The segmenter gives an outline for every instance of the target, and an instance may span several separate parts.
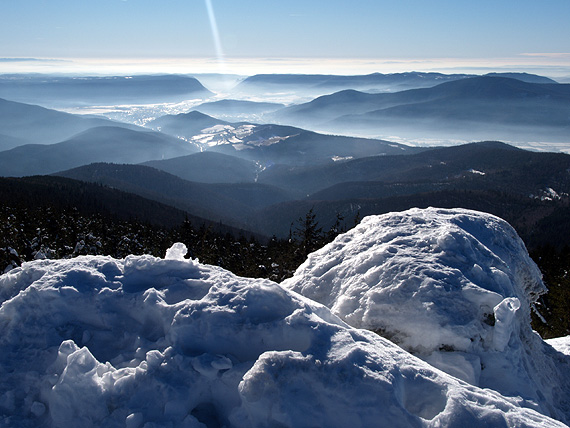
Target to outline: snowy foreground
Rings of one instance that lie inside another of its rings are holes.
[[[521,405],[535,408],[543,413],[566,422],[570,421],[570,360],[545,343],[530,327],[530,307],[545,290],[540,271],[528,255],[523,243],[510,225],[495,216],[467,210],[425,209],[413,209],[403,212],[365,218],[360,225],[311,255],[284,286],[324,304],[351,326],[373,330],[436,367],[473,385],[492,389],[517,399]]]
[[[568,422],[568,357],[555,351],[530,330],[528,305],[543,288],[538,271],[510,227],[495,217],[469,211],[413,210],[404,213],[368,218],[358,227],[314,254],[283,287],[268,280],[239,278],[223,269],[184,259],[186,248],[180,243],[171,248],[164,259],[132,255],[122,260],[99,256],[87,256],[69,260],[35,260],[0,277],[0,427],[37,427],[480,427],[565,426],[551,417]],[[376,329],[425,360],[464,379],[454,378],[373,332],[351,327],[339,318],[359,327]],[[326,307],[289,289],[294,289],[331,307]]]

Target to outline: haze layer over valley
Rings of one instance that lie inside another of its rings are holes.
[[[240,77],[237,84],[223,86],[230,76],[209,74],[207,80],[215,89],[211,91],[199,82],[200,75],[161,76],[85,77],[0,76],[0,97],[17,101],[29,102],[76,113],[105,115],[109,118],[138,125],[146,125],[166,114],[173,115],[197,111],[227,122],[292,125],[324,133],[393,140],[415,146],[451,145],[481,140],[499,140],[521,147],[537,150],[568,151],[568,85],[546,77],[525,73],[490,73],[483,75],[408,72],[403,73],[344,76],[324,75],[257,75]]]

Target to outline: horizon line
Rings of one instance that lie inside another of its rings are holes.
[[[70,58],[10,57],[0,58],[0,74],[19,74],[36,73],[41,74],[104,75],[149,74],[231,74],[242,75],[265,74],[320,74],[343,75],[362,75],[374,73],[429,72],[478,73],[483,74],[492,71],[511,72],[525,72],[547,75],[551,77],[570,77],[570,54],[551,54],[523,53],[516,57],[497,58],[314,58],[228,57],[224,58],[226,73],[220,73],[219,62],[216,57],[164,57],[132,58],[121,57],[81,58]]]

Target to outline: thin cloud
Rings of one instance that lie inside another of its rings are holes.
[[[558,58],[563,59],[570,58],[570,53],[557,53],[553,52],[551,53],[524,53],[520,54],[521,56],[532,57],[555,58]]]
[[[53,59],[31,58],[0,58],[0,62],[6,62],[10,63],[15,62],[68,62],[68,61],[60,59]]]
[[[289,58],[269,57],[265,58],[237,57],[227,57],[223,58],[225,68],[221,71],[219,57],[213,55],[209,57],[170,58],[70,58],[59,60],[28,58],[0,58],[0,73],[60,73],[79,74],[120,75],[166,73],[230,73],[243,75],[275,73],[316,74],[367,74],[375,72],[386,73],[395,73],[409,71],[428,71],[473,73],[482,74],[494,71],[518,71],[544,75],[553,78],[570,76],[570,55],[553,57],[541,56],[520,56],[509,58],[484,59],[478,58],[409,58],[403,59],[389,58]]]

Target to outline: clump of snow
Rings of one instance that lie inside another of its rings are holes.
[[[542,201],[551,201],[560,200],[564,198],[568,198],[569,197],[568,193],[563,192],[559,193],[550,187],[545,187],[547,188],[539,190],[538,195],[531,194],[528,196],[532,199],[538,199]]]
[[[513,228],[504,221],[492,215],[461,209],[431,209],[413,209],[403,212],[365,218],[360,225],[311,255],[295,274],[281,285],[331,308],[332,312],[354,327],[370,329],[389,339],[433,365],[472,384],[496,390],[506,395],[521,398],[521,403],[563,420],[570,421],[570,380],[568,360],[561,361],[530,327],[530,307],[545,289],[540,273]]]
[[[184,258],[186,247],[176,243],[163,259],[147,256],[129,256],[121,260],[100,256],[84,256],[68,260],[36,260],[0,276],[0,425],[19,427],[233,427],[298,427],[302,426],[355,427],[386,426],[394,427],[479,426],[556,427],[562,424],[495,392],[468,385],[436,369],[374,333],[349,327],[323,306],[267,280],[240,278],[224,270]]]
[[[554,199],[560,199],[560,195],[553,189],[549,187],[548,186],[545,190],[545,194],[546,193],[552,197]]]
[[[468,172],[469,172],[476,175],[481,175],[483,176],[487,174],[484,172],[473,169],[469,169]]]
[[[337,162],[351,160],[353,159],[353,156],[344,156],[346,157],[338,156],[333,156],[331,159],[335,162]]]
[[[187,252],[188,251],[186,246],[182,243],[175,243],[173,246],[166,251],[165,259],[168,260],[184,260],[184,256],[186,256]]]

